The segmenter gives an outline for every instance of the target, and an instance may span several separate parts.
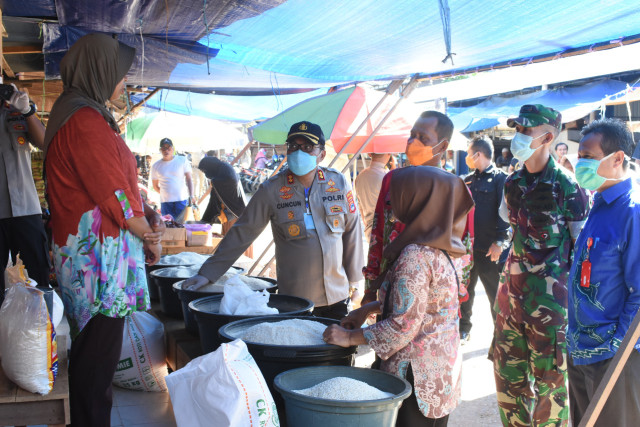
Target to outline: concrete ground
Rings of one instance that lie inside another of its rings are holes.
[[[501,426],[497,404],[492,362],[487,359],[487,353],[493,337],[493,323],[490,312],[489,302],[480,280],[477,285],[472,317],[473,327],[470,335],[472,339],[460,348],[463,353],[462,388],[462,402],[451,414],[449,420],[449,426],[474,427]]]

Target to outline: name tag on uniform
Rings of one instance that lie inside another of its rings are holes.
[[[312,214],[308,213],[304,213],[304,222],[307,230],[308,229],[315,229],[315,226]]]

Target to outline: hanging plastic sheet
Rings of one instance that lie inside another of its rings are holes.
[[[128,76],[130,82],[154,86],[162,84],[171,83],[171,74],[178,63],[202,64],[207,62],[207,56],[202,51],[202,46],[195,44],[194,49],[189,49],[186,44],[179,46],[151,37],[143,37],[133,34],[118,34],[119,41],[136,48],[136,56]],[[45,60],[45,73],[47,79],[59,78],[59,63],[70,47],[81,37],[89,33],[82,29],[49,23],[45,23],[43,27]],[[210,49],[209,55],[214,57],[218,50]],[[185,81],[176,83],[185,84]]]
[[[228,1],[210,0],[151,0],[129,1],[81,0],[56,0],[58,20],[61,25],[82,28],[94,32],[139,34],[141,29],[145,36],[156,37],[164,39],[194,41],[206,35],[208,31],[213,31],[227,26],[238,20],[245,19],[262,13],[284,2],[284,0],[232,0]]]

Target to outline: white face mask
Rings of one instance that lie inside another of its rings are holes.
[[[511,142],[511,151],[515,158],[523,162],[527,161],[542,145],[538,146],[536,149],[531,148],[531,144],[534,140],[545,136],[549,132],[545,132],[545,133],[534,138],[528,135],[523,134],[517,131]]]

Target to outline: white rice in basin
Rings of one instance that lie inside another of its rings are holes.
[[[394,394],[382,391],[364,382],[346,377],[336,377],[322,382],[309,388],[300,390],[292,390],[296,393],[312,397],[331,400],[350,401],[354,401],[375,400],[389,398],[394,396]]]
[[[244,333],[241,338],[245,341],[254,343],[276,345],[299,346],[305,346],[326,345],[321,336],[327,327],[327,325],[316,321],[296,319],[288,319],[277,322],[267,322],[255,325],[247,329]]]

